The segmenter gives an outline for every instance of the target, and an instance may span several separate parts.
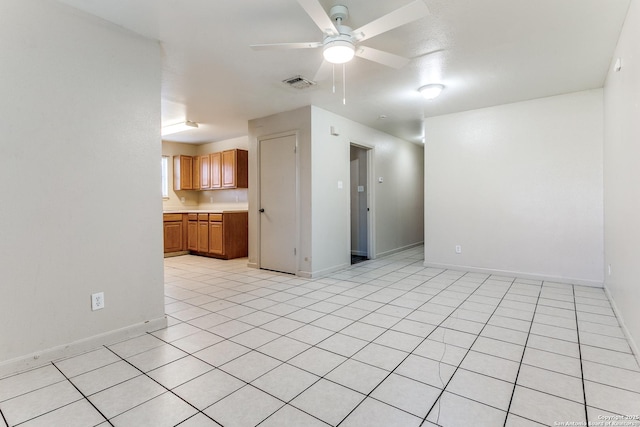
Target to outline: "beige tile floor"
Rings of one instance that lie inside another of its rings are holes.
[[[226,261],[190,256],[165,259],[166,311],[169,327],[0,380],[0,427],[11,426],[227,426],[387,426],[502,426],[581,425],[640,426],[640,421],[622,418],[640,416],[640,369],[602,289],[423,267],[422,247],[388,257],[365,262],[324,278],[310,280],[246,267],[246,259]]]

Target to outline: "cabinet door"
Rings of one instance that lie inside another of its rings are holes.
[[[191,251],[198,251],[198,221],[188,221],[187,230],[187,249]]]
[[[197,250],[200,252],[209,252],[209,221],[198,220],[198,241]]]
[[[193,158],[193,172],[192,176],[193,190],[200,190],[201,188],[201,158],[197,156]]]
[[[229,150],[222,152],[222,188],[236,188],[236,150]]]
[[[170,222],[164,222],[164,252],[167,253],[174,252],[178,252],[182,250],[182,239],[183,233],[182,222],[174,221]]]
[[[233,149],[222,152],[222,188],[248,188],[248,150]]]
[[[214,189],[218,189],[222,188],[222,153],[219,152],[210,154],[210,172],[211,170],[210,179],[210,188]]]
[[[200,166],[199,164],[200,170],[200,189],[210,189],[211,185],[210,176],[210,155],[204,156],[199,156]]]
[[[174,190],[193,190],[193,158],[190,156],[177,155],[179,156],[174,156]]]
[[[209,222],[209,252],[220,255],[224,255],[223,225],[223,222]]]

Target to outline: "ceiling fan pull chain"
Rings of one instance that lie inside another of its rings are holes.
[[[346,105],[346,64],[343,64],[343,105]]]
[[[336,90],[335,79],[335,64],[332,64],[332,76],[333,86],[332,90],[335,95]]]

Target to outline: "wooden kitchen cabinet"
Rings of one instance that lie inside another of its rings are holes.
[[[198,156],[199,162],[199,189],[206,190],[211,189],[211,178],[210,180],[211,174],[210,155]]]
[[[214,254],[227,260],[228,259],[243,257],[248,256],[248,212],[226,212],[221,215],[222,219],[219,223],[221,227],[216,227],[214,232],[222,234],[221,243],[221,251]],[[217,224],[215,222],[210,221],[210,224]]]
[[[194,252],[198,251],[198,221],[197,214],[188,214],[187,233],[187,249]]]
[[[164,214],[163,217],[164,241],[164,253],[180,252],[185,250],[185,246],[183,216],[182,214]]]
[[[222,151],[222,188],[248,188],[248,151],[237,149]]]
[[[199,156],[195,156],[194,158],[193,156],[193,165],[192,163],[193,172],[192,176],[193,190],[200,190],[201,188],[201,159]]]
[[[209,252],[216,255],[224,255],[224,238],[223,229],[222,214],[216,214],[218,215],[210,214],[209,231]]]
[[[221,151],[216,153],[210,153],[210,189],[222,189],[222,155]]]
[[[248,188],[248,150],[233,149],[200,156],[192,156],[178,155],[174,156],[174,190],[209,190],[243,188]]]
[[[198,226],[197,232],[198,236],[197,245],[197,252],[205,252],[205,253],[209,251],[209,214],[198,214],[198,220],[197,222]]]
[[[174,190],[190,190],[194,189],[193,184],[193,157],[181,155],[177,155],[173,157],[174,161],[174,168],[173,172],[174,178]]]
[[[248,213],[244,211],[233,211],[221,213],[167,213],[163,215],[164,225],[164,254],[178,255],[187,253],[225,259],[244,257],[248,256]]]

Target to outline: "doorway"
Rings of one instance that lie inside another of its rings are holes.
[[[370,191],[369,186],[369,149],[353,144],[350,147],[350,201],[351,231],[351,264],[355,264],[370,259],[369,214],[369,195]]]
[[[280,135],[258,140],[259,167],[259,268],[293,274],[297,273],[297,252],[296,248],[297,238],[297,161],[296,154],[297,138],[296,134]]]

